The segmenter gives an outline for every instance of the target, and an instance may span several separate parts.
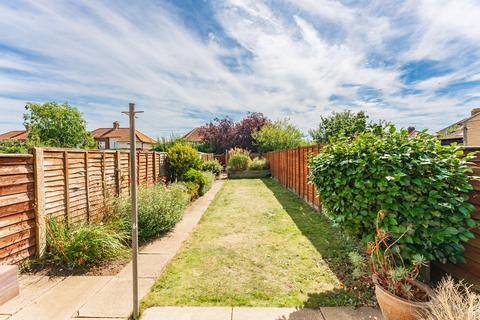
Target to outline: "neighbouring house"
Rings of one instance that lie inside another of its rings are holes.
[[[470,116],[455,123],[439,131],[438,131],[437,135],[443,146],[451,144],[455,142],[467,146],[480,146],[480,108],[476,108],[471,110],[471,114]]]
[[[128,149],[130,146],[129,140],[130,140],[129,136],[130,132],[129,128],[120,128],[120,125],[118,121],[113,122],[113,127],[109,128],[101,128],[95,129],[92,133],[93,137],[97,143],[99,150],[112,149]],[[142,150],[150,150],[152,146],[156,141],[150,137],[137,130],[136,131],[136,143],[137,149]]]
[[[11,140],[26,141],[28,134],[26,130],[14,130],[16,131],[11,131],[1,134],[0,135],[0,141],[7,140]]]
[[[415,127],[411,126],[407,128],[409,138],[412,138],[416,136],[421,132],[417,130],[416,131]]]
[[[198,127],[193,129],[183,136],[183,139],[188,142],[195,143],[201,143],[203,140],[203,135],[200,127]]]

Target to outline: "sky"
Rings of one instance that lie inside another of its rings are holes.
[[[334,111],[366,111],[372,120],[384,119],[403,127],[412,126],[434,132],[469,115],[471,109],[480,106],[480,1],[466,0],[359,1],[305,0],[218,0],[108,1],[5,0],[0,2],[0,132],[21,129],[25,102],[68,101],[83,113],[90,129],[109,127],[117,120],[126,127],[128,118],[120,113],[132,102],[145,113],[138,116],[138,129],[154,137],[182,134],[217,117],[241,118],[248,112],[262,112],[271,119],[288,118],[305,132],[317,126],[320,118]]]

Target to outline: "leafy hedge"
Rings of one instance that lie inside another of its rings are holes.
[[[188,144],[180,142],[178,142],[168,149],[167,154],[167,163],[168,173],[170,181],[174,181],[181,178],[189,169],[194,169],[199,170],[202,164],[202,162],[199,156],[198,151]]]
[[[163,234],[168,231],[182,218],[184,210],[190,199],[184,187],[178,184],[172,184],[168,186],[160,184],[151,187],[141,186],[138,191],[138,235],[141,242]],[[114,204],[114,210],[117,216],[121,217],[124,230],[130,230],[130,219],[131,208],[129,195],[125,194],[118,198]]]
[[[206,161],[202,164],[202,171],[211,172],[215,175],[218,176],[219,176],[223,169],[223,168],[219,161],[215,159],[216,160],[212,160]]]
[[[429,260],[458,262],[464,261],[462,241],[467,241],[475,236],[468,230],[477,223],[470,218],[474,207],[467,200],[467,194],[472,188],[468,180],[467,174],[470,170],[466,163],[470,156],[464,156],[461,147],[453,146],[441,146],[437,139],[426,135],[409,138],[406,130],[397,131],[392,125],[379,135],[369,131],[359,134],[353,141],[341,140],[324,148],[321,153],[310,160],[311,173],[310,178],[316,186],[326,213],[331,219],[350,233],[370,241],[375,233],[375,224],[377,213],[381,210],[385,212],[381,227],[384,231],[391,233],[393,238],[401,238],[398,242],[403,257],[409,259],[418,252]]]

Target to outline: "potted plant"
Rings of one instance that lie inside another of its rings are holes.
[[[425,265],[425,259],[420,255],[414,255],[411,261],[407,262],[401,257],[398,241],[406,232],[396,240],[392,240],[390,235],[381,229],[379,225],[384,216],[384,212],[380,211],[377,215],[376,228],[376,234],[374,240],[368,243],[368,252],[370,256],[370,264],[373,281],[375,285],[375,292],[377,300],[385,320],[417,320],[419,314],[428,307],[432,292],[428,286],[416,280],[422,266]]]

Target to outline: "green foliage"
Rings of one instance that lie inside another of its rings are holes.
[[[28,150],[34,146],[29,143],[24,141],[15,140],[11,139],[13,140],[6,140],[0,141],[0,153],[9,154],[24,154],[28,153]]]
[[[61,105],[55,102],[46,102],[42,104],[36,103],[27,103],[24,115],[24,126],[30,128],[28,139],[33,143],[52,147],[75,148],[94,148],[96,145],[91,133],[86,128],[86,122],[83,118],[82,114],[76,108],[71,106],[67,102]]]
[[[213,153],[215,152],[215,148],[207,141],[202,141],[204,142],[198,143],[194,145],[199,152],[208,153]]]
[[[261,158],[255,158],[250,164],[248,169],[251,170],[268,170],[269,168],[269,164],[268,160],[264,159],[265,158],[259,159]]]
[[[185,143],[177,142],[167,150],[167,162],[168,174],[171,181],[174,181],[181,178],[189,169],[195,169],[199,170],[201,166],[202,162],[200,158],[197,150],[190,145]]]
[[[152,150],[154,151],[163,152],[167,152],[169,148],[174,146],[177,143],[187,143],[180,137],[172,134],[169,138],[163,137],[161,138],[157,138],[157,140],[152,146]]]
[[[141,186],[138,191],[138,235],[141,242],[161,235],[167,232],[180,220],[183,215],[184,210],[189,201],[189,198],[184,187],[178,184],[174,184],[167,186],[160,184],[151,187]],[[130,230],[130,218],[131,208],[129,195],[123,195],[114,202],[114,211],[116,215],[122,219],[124,230]]]
[[[193,182],[180,182],[179,184],[185,187],[186,191],[188,195],[191,200],[197,198],[199,195],[199,187],[200,187],[197,183]]]
[[[352,275],[353,279],[359,279],[365,276],[365,272],[366,266],[367,266],[365,257],[359,254],[358,252],[354,251],[350,251],[348,254],[348,258],[353,268]]]
[[[367,121],[368,117],[363,111],[357,113],[353,113],[349,109],[341,112],[332,112],[332,114],[326,117],[321,116],[320,123],[318,128],[309,132],[315,142],[321,144],[326,144],[333,140],[337,139],[340,137],[345,137],[352,138],[357,134],[365,131],[368,127]]]
[[[260,130],[253,133],[252,135],[258,145],[259,152],[266,152],[298,147],[306,144],[304,136],[300,130],[288,121],[288,119],[265,124]]]
[[[218,160],[215,159],[215,160],[204,161],[202,165],[202,171],[205,171],[213,173],[215,176],[219,176],[223,169],[223,167]]]
[[[470,218],[474,206],[468,202],[468,192],[473,189],[468,180],[467,174],[470,170],[466,163],[470,156],[464,157],[460,146],[442,146],[435,138],[423,135],[410,139],[406,130],[396,131],[395,127],[389,126],[381,135],[368,130],[352,141],[342,139],[324,148],[321,153],[310,160],[311,178],[321,197],[324,211],[331,219],[350,233],[366,240],[372,240],[375,233],[376,212],[385,211],[385,217],[381,222],[381,229],[397,238],[406,233],[398,242],[403,258],[411,259],[415,254],[421,254],[429,260],[459,262],[464,260],[463,256],[464,248],[462,244],[475,236],[468,230],[478,224]]]
[[[206,181],[204,176],[201,171],[191,168],[181,177],[181,180],[187,182],[192,182],[196,183],[199,187],[199,195],[203,195],[205,190]]]
[[[93,265],[103,259],[112,258],[124,254],[127,250],[126,241],[128,237],[126,233],[115,229],[111,225],[99,224],[84,224],[70,227],[58,222],[54,219],[51,219],[48,224],[47,237],[48,249],[47,256],[47,260],[57,263],[68,268],[84,268]]]
[[[250,157],[244,154],[234,154],[228,158],[228,166],[229,170],[236,171],[244,171],[248,169],[251,161]]]
[[[200,193],[202,195],[209,191],[211,188],[215,180],[215,176],[213,173],[209,172],[202,172],[203,178],[204,176],[205,184],[202,191],[201,189]]]

